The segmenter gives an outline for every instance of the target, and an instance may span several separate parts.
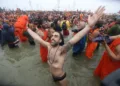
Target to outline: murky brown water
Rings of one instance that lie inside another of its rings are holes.
[[[9,49],[7,45],[6,47],[5,45],[4,50],[0,49],[0,81],[4,81],[4,83],[8,84],[12,84],[16,86],[53,86],[57,86],[52,80],[51,74],[49,72],[49,68],[47,64],[48,63],[42,63],[40,58],[39,55],[39,44],[38,44],[35,46],[31,46],[27,43],[23,43],[25,44],[20,44],[20,48],[13,49]],[[95,52],[93,59],[89,60],[84,56],[84,52],[80,55],[75,58],[76,57],[72,57],[72,51],[71,49],[68,53],[67,59],[65,63],[64,70],[65,70],[67,74],[67,78],[69,81],[69,86],[99,86],[100,81],[96,78],[93,76],[93,72],[98,63],[104,49],[101,46],[98,51]],[[65,39],[67,40],[71,37],[67,38]]]

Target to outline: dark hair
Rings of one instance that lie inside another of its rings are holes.
[[[55,24],[53,23],[51,23],[51,27],[55,29]]]
[[[73,22],[76,17],[77,16],[73,16],[72,21],[71,19],[72,24]]]
[[[95,26],[97,28],[99,28],[103,26],[103,21],[98,21]]]
[[[36,25],[37,25],[38,28],[42,28],[41,27],[43,23],[43,19],[39,18],[35,18],[34,20],[30,20],[31,24],[32,22]]]
[[[55,31],[58,33],[59,33],[61,41],[62,40],[60,44],[58,45],[63,46],[64,44],[64,39],[62,34],[61,33],[61,32]]]
[[[68,17],[64,16],[64,20],[68,19],[66,18]]]
[[[109,29],[107,33],[109,36],[113,36],[118,35],[120,34],[120,26],[119,25],[115,25]]]
[[[55,19],[54,22],[55,25],[57,25],[57,23],[59,20],[60,19]]]

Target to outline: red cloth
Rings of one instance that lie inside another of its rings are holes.
[[[64,36],[68,36],[69,34],[69,30],[65,29],[67,30],[63,30],[63,32]]]
[[[2,28],[2,24],[0,27],[0,31]]]
[[[26,25],[28,21],[28,16],[24,15],[22,16],[21,16],[17,19],[17,23],[16,21],[14,26],[15,28],[26,29]]]
[[[40,54],[42,62],[47,62],[48,49],[45,47],[41,45],[40,46]],[[44,33],[44,36],[42,38],[45,42],[48,36],[48,31],[44,30],[40,30]],[[49,42],[50,42],[50,40],[46,41]]]
[[[103,79],[108,75],[119,68],[120,68],[120,61],[113,61],[109,56],[107,52],[108,51],[105,51],[99,64],[95,70],[94,73],[94,75],[99,76],[101,80]],[[115,49],[117,45],[120,45],[120,38],[119,38],[115,40],[109,45],[110,49],[114,52],[112,53],[115,53]]]
[[[85,52],[86,58],[87,56],[90,60],[93,56],[93,54],[97,47],[98,43],[96,42],[92,42],[90,38],[89,38]],[[94,33],[91,35],[96,34],[93,32],[100,30],[98,28],[94,30],[90,30],[90,33]]]
[[[16,21],[14,25],[15,29],[15,35],[19,37],[20,41],[23,42],[27,41],[27,37],[23,36],[23,33],[26,29],[26,25],[28,21],[28,16],[24,15],[22,16],[21,16],[17,19],[17,23]]]
[[[86,58],[87,56],[90,60],[93,56],[93,54],[97,47],[98,43],[96,42],[88,42],[87,45],[85,52]]]

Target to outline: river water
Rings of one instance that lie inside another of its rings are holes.
[[[36,43],[36,46],[30,46],[29,43],[20,43],[20,44],[19,48],[13,49],[9,49],[7,45],[2,50],[0,47],[0,82],[14,86],[57,86],[53,81],[51,75],[49,71],[49,68],[47,63],[42,63],[42,62],[39,55],[39,45],[40,44]],[[93,58],[90,60],[85,57],[84,52],[78,56],[76,57],[72,57],[72,49],[68,52],[66,61],[64,66],[64,70],[67,74],[67,79],[69,82],[69,86],[99,86],[100,82],[93,74],[93,73],[95,69],[98,64],[104,50],[104,49],[101,45],[99,49],[100,50],[95,51]],[[68,37],[64,39],[67,41],[72,37]]]

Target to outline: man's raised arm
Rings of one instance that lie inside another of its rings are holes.
[[[84,36],[88,33],[92,26],[94,26],[99,19],[103,14],[104,10],[105,10],[104,7],[99,7],[93,15],[88,17],[88,23],[83,30],[79,31],[74,37],[69,40],[69,42],[64,45],[63,50],[64,51],[68,51],[72,45],[74,45],[76,43]]]
[[[49,43],[45,41],[37,34],[30,29],[28,28],[27,30],[30,35],[42,45],[45,47],[48,47],[49,45]]]
[[[41,37],[45,36],[44,35],[44,33],[36,27],[36,33]]]
[[[120,38],[120,35],[116,35],[114,36],[110,36],[111,41],[112,40],[116,40],[114,39]]]

